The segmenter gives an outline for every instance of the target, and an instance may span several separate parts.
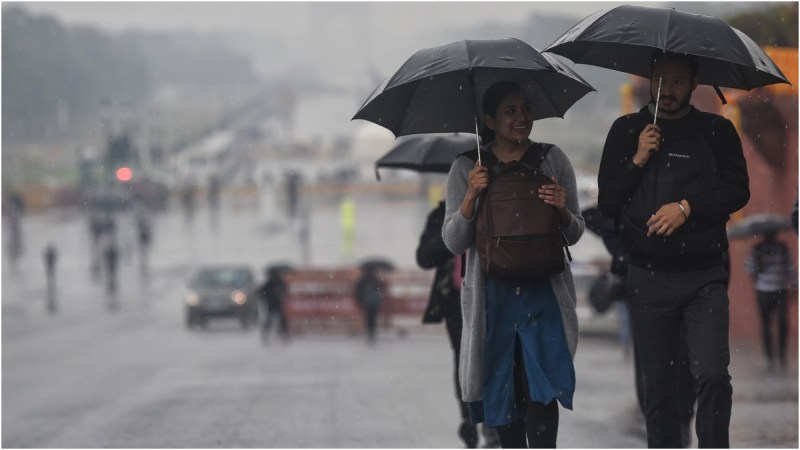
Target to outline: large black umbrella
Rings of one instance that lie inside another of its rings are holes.
[[[453,161],[459,155],[476,147],[474,136],[456,133],[446,134],[428,134],[407,136],[399,138],[396,143],[386,154],[376,161],[375,165],[376,179],[381,180],[377,168],[409,169],[419,172],[448,173]]]
[[[686,13],[675,9],[625,5],[595,12],[584,19],[567,31],[543,51],[563,55],[576,63],[591,65],[629,73],[649,78],[654,50],[698,56],[698,83],[712,85],[723,100],[719,87],[727,87],[748,90],[773,83],[789,83],[786,77],[762,49],[745,34],[716,17]]]
[[[485,90],[497,81],[514,81],[521,85],[530,100],[534,118],[561,117],[576,101],[594,89],[578,75],[550,55],[545,55],[520,40],[514,38],[497,40],[466,40],[419,51],[406,61],[395,74],[385,80],[368,98],[352,119],[367,120],[389,129],[395,136],[426,133],[450,133],[455,132],[478,133],[478,123],[483,114],[479,106]]]
[[[728,238],[733,239],[744,239],[767,233],[780,231],[791,228],[791,224],[788,218],[781,215],[764,213],[749,216],[734,224],[728,229]]]

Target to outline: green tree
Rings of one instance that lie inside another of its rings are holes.
[[[786,3],[761,9],[740,13],[726,18],[726,22],[746,34],[761,46],[798,47],[798,2],[786,2]]]

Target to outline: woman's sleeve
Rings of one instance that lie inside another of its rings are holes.
[[[559,147],[555,146],[548,152],[548,157],[552,157],[558,183],[565,188],[567,195],[566,205],[572,216],[570,223],[563,231],[569,245],[573,245],[578,242],[585,230],[585,222],[581,214],[578,196],[576,177],[571,163],[565,153]]]
[[[476,214],[469,220],[463,217],[460,210],[461,204],[466,194],[468,186],[468,173],[473,164],[471,160],[464,156],[459,156],[453,163],[447,178],[445,194],[445,201],[446,205],[444,223],[442,230],[442,236],[445,244],[452,253],[458,255],[470,248],[475,238],[475,220]]]

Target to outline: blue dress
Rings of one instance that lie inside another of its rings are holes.
[[[547,404],[556,398],[564,408],[571,409],[575,383],[574,367],[564,332],[559,305],[548,279],[529,281],[521,283],[494,279],[486,275],[487,326],[484,349],[484,390],[483,401],[470,404],[471,420],[476,423],[485,420],[487,427],[497,427],[505,425],[521,416],[515,403],[514,380],[514,359],[515,339],[519,337],[532,402]]]

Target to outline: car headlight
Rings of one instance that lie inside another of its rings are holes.
[[[241,291],[237,290],[232,292],[230,297],[233,302],[239,305],[244,305],[247,301],[247,297],[245,293]]]
[[[194,306],[200,303],[200,299],[199,295],[193,292],[191,292],[186,296],[185,300],[188,305]]]

